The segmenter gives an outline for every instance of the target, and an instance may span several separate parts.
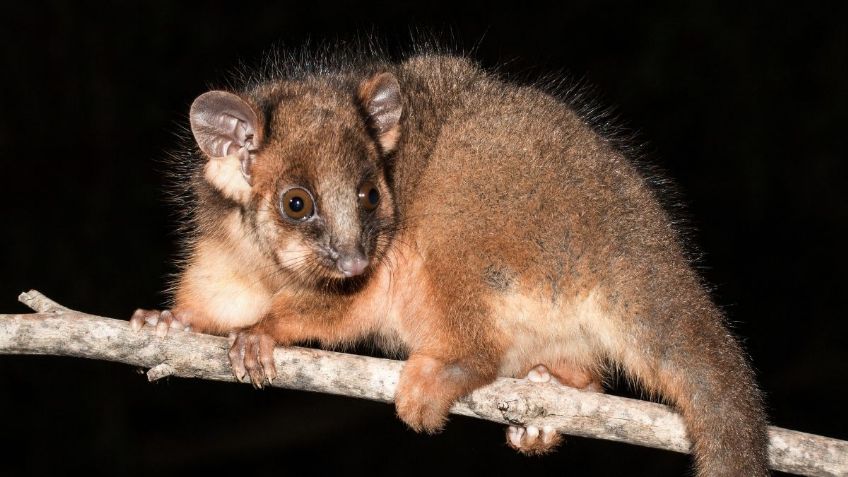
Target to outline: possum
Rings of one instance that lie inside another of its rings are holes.
[[[378,59],[330,67],[292,68],[239,89],[209,91],[196,98],[189,112],[197,159],[187,182],[195,198],[186,258],[174,286],[174,300],[170,310],[138,310],[131,320],[134,326],[155,325],[163,336],[171,327],[234,336],[230,356],[235,375],[260,387],[275,377],[272,348],[310,341],[334,347],[372,337],[387,350],[407,356],[396,393],[396,414],[414,431],[435,432],[443,428],[454,401],[501,376],[549,380],[596,391],[609,369],[619,370],[649,393],[670,403],[684,416],[698,476],[767,476],[766,420],[761,397],[746,357],[692,264],[677,227],[646,176],[626,153],[565,101],[539,88],[510,82],[459,55],[423,53],[395,62]],[[551,429],[509,429],[508,444],[527,454],[545,453],[559,442]]]

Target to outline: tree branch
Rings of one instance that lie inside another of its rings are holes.
[[[225,338],[202,334],[173,331],[165,338],[158,338],[150,327],[134,333],[127,322],[76,312],[54,302],[37,291],[20,294],[19,300],[38,313],[0,315],[0,354],[27,354],[71,356],[120,362],[149,369],[147,376],[150,381],[172,376],[235,382],[227,355],[229,344]],[[617,441],[680,452],[690,451],[685,429],[679,414],[660,404],[577,390],[551,383],[531,383],[526,380],[502,378],[464,397],[452,409],[453,413],[502,423],[555,427],[559,433]],[[296,347],[275,349],[275,359],[278,375],[271,385],[277,387],[357,397],[388,403],[392,402],[403,362]],[[770,427],[770,465],[777,470],[812,476],[848,476],[848,442],[774,427]]]

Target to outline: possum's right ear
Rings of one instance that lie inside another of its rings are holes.
[[[394,150],[399,138],[400,132],[399,124],[402,113],[402,101],[399,83],[392,73],[384,72],[375,75],[359,84],[358,94],[361,104],[367,114],[369,123],[383,152],[388,153]]]
[[[261,143],[261,128],[258,121],[258,116],[250,105],[237,95],[222,91],[210,91],[199,96],[191,105],[190,114],[191,129],[198,146],[209,159],[206,165],[205,174],[206,179],[227,196],[245,204],[249,198],[251,179],[251,170],[253,155]]]

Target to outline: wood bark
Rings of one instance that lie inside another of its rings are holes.
[[[127,321],[96,316],[71,310],[34,291],[21,294],[19,299],[37,313],[0,315],[0,354],[28,354],[70,356],[119,362],[150,369],[146,375],[151,381],[168,376],[235,382],[228,360],[229,341],[225,338],[189,332],[173,331],[165,338],[158,337],[151,327],[137,332],[130,329]],[[667,406],[649,402],[577,390],[551,383],[532,383],[526,380],[501,378],[461,399],[452,409],[453,413],[506,424],[544,426],[552,426],[564,434],[617,441],[680,452],[689,452],[689,446],[684,425],[679,415]],[[306,348],[290,347],[274,350],[278,374],[271,386],[355,397],[392,403],[403,362]],[[848,476],[848,442],[775,427],[770,427],[770,464],[776,470],[812,476]]]

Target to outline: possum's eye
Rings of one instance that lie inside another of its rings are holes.
[[[359,201],[363,208],[370,211],[375,209],[379,203],[380,195],[378,190],[372,182],[366,182],[359,188],[358,195]]]
[[[282,195],[280,207],[283,214],[288,218],[294,220],[303,220],[311,217],[314,211],[314,201],[310,192],[303,188],[295,187],[288,190]]]

